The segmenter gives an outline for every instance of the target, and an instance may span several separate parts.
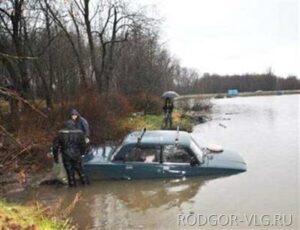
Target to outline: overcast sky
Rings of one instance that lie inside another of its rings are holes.
[[[267,71],[271,67],[273,72],[278,75],[285,77],[289,75],[296,75],[300,78],[300,72],[299,68],[300,64],[299,57],[300,45],[298,33],[299,29],[299,7],[298,0],[140,0],[139,4],[156,5],[159,15],[165,19],[162,29],[162,41],[167,42],[169,50],[180,60],[183,66],[194,68],[198,70],[202,73],[206,72],[223,74],[246,73],[262,73]]]

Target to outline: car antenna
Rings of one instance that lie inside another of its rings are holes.
[[[175,145],[178,146],[179,136],[179,124],[177,127],[177,131],[175,141]]]
[[[137,145],[139,145],[146,131],[146,128],[143,128],[143,129],[140,136],[137,138]]]

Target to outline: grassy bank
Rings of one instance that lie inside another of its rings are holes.
[[[68,221],[61,221],[56,218],[52,217],[46,216],[41,209],[36,206],[23,206],[15,204],[10,204],[4,201],[0,201],[0,223],[1,229],[18,229],[23,230],[21,229],[32,230],[65,230],[76,229],[70,225]]]
[[[138,130],[144,128],[151,130],[164,129],[163,116],[164,115],[141,115],[139,116],[133,116],[125,119],[121,121],[121,126],[123,129],[130,130]],[[183,116],[183,113],[179,111],[175,111],[173,114],[173,125],[171,129],[177,129],[177,125],[180,128],[178,129],[190,132],[192,131],[192,122],[190,118]]]

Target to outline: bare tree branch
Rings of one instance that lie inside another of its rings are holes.
[[[0,94],[5,95],[7,96],[23,102],[25,104],[29,106],[32,110],[36,112],[40,115],[45,118],[48,118],[47,115],[46,115],[40,110],[36,108],[34,107],[36,106],[31,105],[31,103],[20,96],[19,95],[16,91],[11,90],[4,87],[0,87]]]
[[[7,23],[3,17],[4,16],[0,14],[0,18],[3,23],[6,30],[10,35],[12,38],[13,36],[13,34],[9,28]],[[10,19],[12,18],[10,17],[9,17]]]
[[[85,13],[83,9],[84,9],[84,7],[81,2],[80,0],[80,4],[76,1],[78,0],[74,0],[74,2],[79,10],[82,14],[83,15],[85,15]]]
[[[34,60],[39,58],[37,57],[22,56],[18,56],[7,54],[0,52],[0,60],[2,56],[2,58],[5,58],[17,60],[23,59],[26,60]]]
[[[0,7],[0,11],[10,18],[11,18],[11,16],[8,12],[1,8]]]

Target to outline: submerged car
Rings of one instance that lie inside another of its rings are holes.
[[[190,133],[182,131],[161,130],[151,131],[146,131],[145,129],[141,132],[133,132],[126,136],[120,146],[116,147],[105,147],[93,148],[91,152],[84,157],[84,167],[89,178],[94,179],[139,179],[162,178],[172,178],[198,176],[233,174],[246,171],[246,164],[240,155],[232,151],[224,150],[218,146],[213,148],[200,147]]]

